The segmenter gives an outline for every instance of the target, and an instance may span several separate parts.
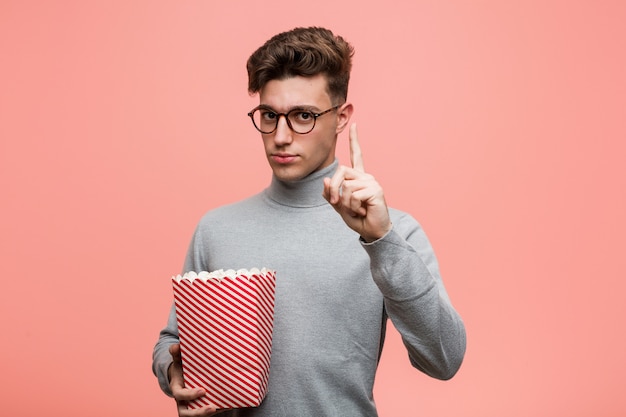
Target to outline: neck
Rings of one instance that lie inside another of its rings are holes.
[[[336,159],[332,164],[318,171],[313,172],[303,179],[295,181],[282,181],[273,175],[271,184],[267,191],[269,198],[280,204],[295,207],[314,207],[328,204],[322,195],[324,178],[331,177],[338,167],[338,162]]]

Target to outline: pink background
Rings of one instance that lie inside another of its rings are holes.
[[[415,214],[433,242],[451,298],[466,322],[469,348],[461,372],[450,382],[435,381],[411,369],[394,329],[390,330],[374,393],[382,416],[625,416],[624,374],[625,370],[626,184],[626,1],[488,1],[294,2],[33,1],[5,0],[0,3],[0,215],[2,366],[0,415],[174,416],[174,402],[160,393],[150,369],[152,347],[172,301],[170,276],[179,272],[192,230],[205,210],[249,196],[265,187],[270,177],[260,140],[245,114],[258,100],[247,95],[245,61],[253,50],[273,34],[300,25],[323,25],[345,36],[356,48],[351,89],[367,169],[383,183],[389,204]],[[340,159],[347,163],[347,136],[340,137]]]

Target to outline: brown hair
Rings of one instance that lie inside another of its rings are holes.
[[[352,46],[341,37],[333,34],[330,30],[318,27],[298,28],[275,35],[249,57],[247,62],[248,80],[248,90],[250,94],[258,93],[270,80],[279,80],[297,76],[310,77],[320,74],[325,75],[328,84],[327,88],[330,98],[338,104],[347,99],[348,86],[354,50]]]

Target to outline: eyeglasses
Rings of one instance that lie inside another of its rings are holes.
[[[264,134],[269,134],[274,132],[277,128],[280,116],[284,116],[287,122],[288,127],[294,132],[298,134],[306,134],[312,131],[315,126],[317,118],[337,109],[342,105],[338,105],[319,113],[300,108],[295,108],[286,113],[280,113],[275,111],[267,106],[261,105],[252,110],[248,114],[257,130]]]

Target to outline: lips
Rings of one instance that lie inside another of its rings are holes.
[[[276,153],[271,155],[271,159],[276,163],[281,164],[289,164],[293,162],[297,159],[297,155],[284,153]]]

